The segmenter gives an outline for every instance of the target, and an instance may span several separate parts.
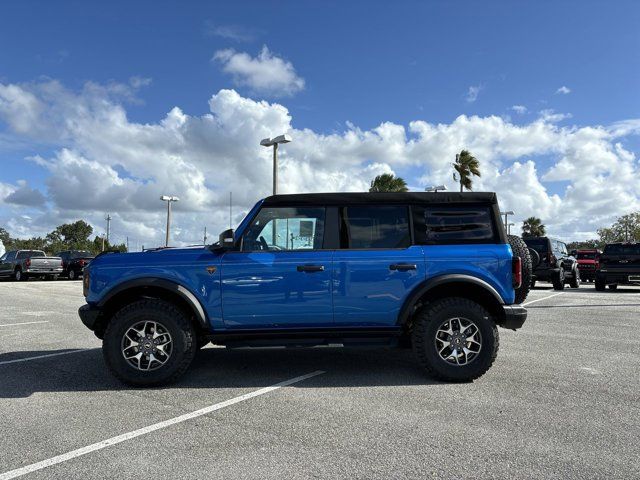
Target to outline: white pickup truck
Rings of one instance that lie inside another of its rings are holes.
[[[42,277],[53,280],[57,278],[63,271],[63,260],[59,257],[52,257],[46,256],[45,252],[38,250],[13,250],[5,253],[0,259],[0,277],[10,277],[18,281],[26,280],[30,277]]]

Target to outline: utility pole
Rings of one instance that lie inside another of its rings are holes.
[[[232,229],[232,192],[229,192],[229,228]]]
[[[113,218],[109,215],[111,214],[107,214],[105,218],[106,222],[107,220],[106,237],[106,243],[109,244],[110,234],[110,223],[112,219]]]
[[[207,238],[208,238],[207,235],[207,229],[205,225],[204,229],[203,246],[206,246]]]
[[[127,253],[129,252],[129,239],[127,235],[126,239],[126,243]]]

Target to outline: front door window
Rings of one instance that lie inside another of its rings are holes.
[[[248,252],[255,251],[269,251],[316,250],[322,248],[325,212],[325,208],[263,208],[248,228],[243,238],[242,251]]]

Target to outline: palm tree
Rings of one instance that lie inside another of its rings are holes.
[[[404,179],[400,177],[395,177],[394,174],[383,174],[375,177],[375,179],[371,182],[369,192],[407,192],[408,188],[406,183]]]
[[[480,177],[481,175],[479,169],[479,162],[468,150],[463,150],[458,154],[456,154],[456,159],[453,164],[455,171],[453,175],[454,181],[459,181],[460,185],[460,193],[465,189],[472,190],[472,175]]]
[[[522,230],[523,232],[522,237],[540,237],[545,236],[546,232],[545,226],[539,218],[533,216],[526,219],[523,223]]]

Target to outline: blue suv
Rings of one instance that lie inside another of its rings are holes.
[[[138,253],[99,255],[84,271],[84,294],[88,303],[78,310],[83,323],[102,339],[104,359],[113,374],[128,385],[157,385],[176,380],[190,365],[198,349],[210,342],[228,347],[267,346],[361,345],[371,344],[413,347],[418,361],[432,377],[447,381],[471,381],[485,373],[496,358],[499,342],[497,326],[518,330],[526,319],[527,311],[519,305],[526,298],[531,280],[531,258],[523,240],[505,234],[495,193],[334,193],[278,195],[259,201],[236,229],[223,232],[218,243],[208,247],[159,249]]]

